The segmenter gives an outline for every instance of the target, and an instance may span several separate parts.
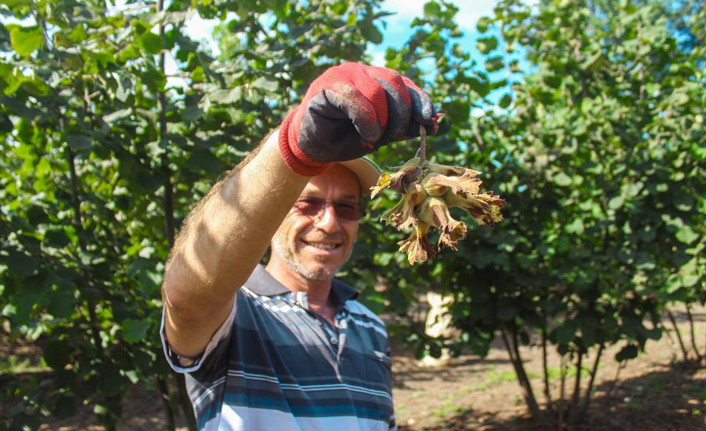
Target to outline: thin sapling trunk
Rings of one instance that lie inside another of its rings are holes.
[[[554,407],[552,401],[549,383],[548,361],[547,356],[547,342],[546,319],[545,323],[542,329],[542,359],[543,363],[544,385],[544,392],[546,404],[549,411],[554,412]]]
[[[577,420],[580,423],[586,415],[588,411],[589,406],[596,375],[597,375],[597,371],[602,355],[605,345],[601,344],[599,348],[591,370],[590,378],[588,386],[586,389],[582,405],[578,413]]]
[[[666,309],[667,315],[674,329],[675,334],[679,343],[683,356],[684,361],[687,362],[689,361],[689,356],[686,348],[680,333],[674,316],[672,312],[668,309]]]
[[[546,417],[540,408],[533,393],[532,387],[526,374],[519,350],[518,345],[517,335],[515,331],[511,329],[512,340],[510,341],[504,329],[501,332],[503,341],[508,352],[519,382],[523,391],[524,398],[527,405],[533,418],[546,428],[549,424]]]
[[[691,343],[694,351],[696,355],[697,361],[699,364],[701,362],[702,358],[696,343],[695,328],[693,317],[688,303],[687,302],[686,309],[687,315],[690,327],[690,331]]]

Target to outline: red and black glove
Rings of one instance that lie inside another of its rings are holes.
[[[346,63],[327,70],[311,84],[301,104],[290,113],[282,124],[279,137],[279,148],[287,165],[296,173],[307,176],[313,176],[323,173],[335,162],[355,159],[372,152],[388,143],[418,136],[420,124],[424,125],[428,135],[438,132],[438,115],[429,96],[410,80],[393,70],[353,63]]]

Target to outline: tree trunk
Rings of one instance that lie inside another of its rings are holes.
[[[542,329],[542,357],[543,363],[544,385],[544,390],[545,400],[547,407],[550,412],[554,412],[549,383],[548,369],[547,350],[547,342],[546,319],[545,323]]]
[[[558,420],[557,429],[562,430],[564,425],[565,415],[566,408],[565,403],[566,370],[567,368],[565,364],[564,357],[562,356],[560,364],[560,403],[558,415]]]
[[[504,329],[501,332],[503,341],[508,352],[519,382],[523,390],[523,394],[527,405],[533,418],[546,428],[550,425],[545,415],[540,409],[532,390],[529,380],[525,372],[519,351],[516,333],[513,329],[511,332],[512,336],[512,345],[510,342]]]
[[[617,368],[616,371],[614,378],[612,382],[611,386],[607,392],[605,398],[608,399],[611,397],[614,390],[617,385],[618,379],[619,379],[620,371],[625,367],[626,361],[622,361]]]
[[[161,90],[158,95],[159,127],[159,133],[160,145],[164,152],[162,155],[160,170],[164,180],[164,195],[163,202],[164,206],[166,239],[170,250],[174,243],[175,235],[173,199],[173,188],[169,166],[169,149],[165,137],[167,133],[167,121],[166,117],[167,111],[165,90]],[[178,392],[178,400],[190,431],[197,431],[197,426],[192,406],[187,394],[185,383],[185,379],[183,375],[174,373],[177,382]],[[159,55],[159,67],[162,73],[165,73],[165,54],[163,49]],[[159,23],[159,32],[163,47],[166,46],[164,23]],[[157,13],[163,12],[164,8],[164,0],[158,0],[157,5]]]
[[[166,422],[166,431],[175,431],[176,428],[175,423],[175,417],[170,397],[168,386],[165,377],[157,377],[157,385],[160,392],[160,395],[165,412]]]
[[[687,315],[690,327],[690,331],[691,343],[697,359],[697,362],[700,363],[702,359],[702,357],[697,346],[696,341],[695,331],[693,317],[690,310],[689,304],[687,302],[686,307]]]
[[[78,242],[81,253],[88,254],[88,248],[83,238],[83,216],[81,211],[80,184],[75,162],[75,154],[71,148],[67,145],[67,156],[69,168],[73,210],[73,220],[74,226],[78,235]],[[89,298],[83,297],[86,304],[88,319],[88,324],[95,348],[99,357],[105,360],[107,356],[103,347],[100,335],[100,328],[96,312],[96,304]],[[119,395],[110,395],[105,397],[106,403],[114,408],[113,412],[103,415],[97,415],[108,431],[115,431],[117,418],[110,414],[120,409],[121,399]],[[91,285],[91,275],[79,258],[78,264],[80,268],[81,277],[86,286]]]
[[[674,364],[677,362],[677,356],[678,356],[674,349],[675,342],[674,341],[671,334],[666,325],[662,325],[664,326],[664,331],[662,332],[666,335],[667,345],[667,346],[670,352],[671,358],[671,363]]]
[[[601,344],[598,350],[597,355],[594,361],[590,376],[588,387],[586,389],[582,405],[578,412],[577,418],[577,422],[582,422],[587,414],[590,402],[592,395],[592,391],[597,373],[598,366],[605,346],[604,344]]]
[[[682,352],[684,361],[687,362],[689,361],[688,353],[686,349],[674,316],[670,310],[666,309],[667,314],[669,319],[672,324]]]
[[[572,416],[574,411],[578,408],[579,400],[580,396],[582,363],[584,354],[583,348],[579,348],[577,361],[576,368],[575,382],[573,395],[569,410]]]

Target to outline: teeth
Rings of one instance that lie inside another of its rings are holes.
[[[324,250],[331,250],[337,248],[338,246],[337,244],[333,244],[313,243],[306,243],[309,245],[316,248]]]

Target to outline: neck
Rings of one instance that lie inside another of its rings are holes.
[[[306,292],[309,305],[312,310],[317,311],[327,308],[329,304],[329,297],[332,285],[332,280],[314,280],[306,278],[292,270],[287,264],[278,259],[272,257],[266,268],[269,274],[289,290],[296,292]]]

